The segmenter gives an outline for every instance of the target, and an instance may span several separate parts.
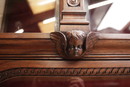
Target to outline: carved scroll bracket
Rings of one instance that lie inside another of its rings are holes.
[[[97,40],[97,38],[96,34],[92,32],[86,33],[80,30],[71,30],[73,31],[61,32],[54,32],[50,34],[52,35],[50,35],[52,40],[55,42],[57,50],[59,54],[60,55],[66,59],[79,59],[84,58],[82,57],[86,54],[90,54],[89,53],[92,49]]]

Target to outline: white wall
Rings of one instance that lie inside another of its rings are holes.
[[[2,20],[4,11],[5,5],[5,1],[7,0],[0,0],[0,30],[1,28]]]

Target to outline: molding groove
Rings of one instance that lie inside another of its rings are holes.
[[[14,68],[6,70],[0,72],[0,82],[2,82],[10,78],[16,77],[19,76],[119,76],[130,75],[130,67],[113,67],[109,68],[111,67],[101,68],[34,68],[26,67],[23,67],[19,68]]]

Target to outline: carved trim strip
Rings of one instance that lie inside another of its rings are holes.
[[[102,68],[26,68],[28,67],[24,68],[23,67],[21,68],[16,68],[10,69],[3,71],[0,72],[0,82],[7,80],[7,79],[19,76],[119,76],[130,75],[130,67],[116,67],[108,68],[110,67]]]

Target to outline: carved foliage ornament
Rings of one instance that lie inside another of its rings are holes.
[[[52,40],[55,42],[58,53],[63,57],[67,59],[79,59],[83,57],[84,55],[89,53],[93,47],[97,40],[97,38],[96,34],[92,32],[86,33],[80,30],[71,30],[73,31],[63,32],[54,32],[50,34],[52,35],[50,35]]]
[[[75,7],[80,5],[80,0],[67,0],[67,4],[72,7]]]

